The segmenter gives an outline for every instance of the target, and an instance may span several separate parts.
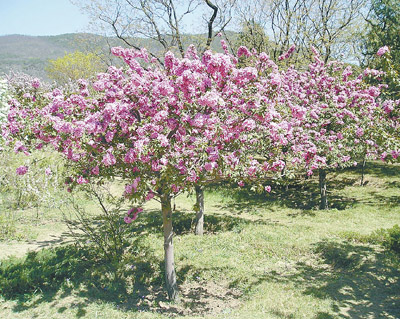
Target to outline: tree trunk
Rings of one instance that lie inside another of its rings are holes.
[[[327,190],[326,192],[327,187],[326,182],[326,171],[323,169],[319,169],[319,184],[321,200],[320,205],[320,209],[328,209]]]
[[[202,186],[197,186],[195,187],[196,195],[196,206],[197,210],[196,213],[196,217],[195,234],[198,235],[203,235],[204,227],[204,190]]]
[[[174,264],[173,234],[172,219],[171,199],[169,194],[162,194],[161,199],[161,206],[163,218],[164,244],[164,248],[165,258],[164,257],[165,265],[165,277],[166,285],[168,296],[170,300],[176,300],[178,292],[176,280],[176,276]]]
[[[364,186],[364,179],[365,171],[366,161],[366,157],[364,157],[362,165],[362,172],[360,186]]]

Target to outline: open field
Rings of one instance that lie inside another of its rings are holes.
[[[201,237],[192,234],[194,196],[180,195],[175,202],[175,261],[181,296],[179,302],[169,302],[163,289],[163,244],[159,206],[157,202],[150,202],[136,221],[128,226],[130,246],[118,263],[110,263],[96,257],[89,248],[79,248],[71,242],[60,212],[56,211],[21,211],[15,212],[16,239],[0,241],[0,286],[3,292],[0,298],[0,319],[27,318],[245,318],[316,318],[320,319],[343,318],[400,318],[400,257],[394,253],[386,250],[376,241],[377,230],[400,224],[400,165],[389,165],[377,162],[366,165],[366,186],[360,187],[360,171],[355,169],[327,175],[331,210],[323,211],[317,210],[319,197],[316,178],[284,187],[275,186],[270,195],[252,195],[245,190],[237,191],[225,187],[206,191],[205,235]],[[84,203],[93,210],[92,203]]]

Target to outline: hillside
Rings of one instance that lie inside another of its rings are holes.
[[[54,36],[36,36],[12,35],[0,36],[0,75],[9,73],[11,70],[16,71],[20,71],[44,79],[48,79],[45,70],[49,60],[64,56],[67,53],[73,52],[77,50],[86,51],[95,51],[109,52],[109,46],[125,46],[121,41],[116,38],[107,38],[99,35],[79,33],[73,34],[66,34]],[[143,46],[148,48],[154,52],[160,49],[159,44],[154,41],[143,39],[136,39],[132,41],[139,46]],[[196,43],[205,35],[193,35],[185,39],[185,43]],[[215,39],[212,46],[215,50],[220,51],[219,39]]]
[[[45,78],[46,76],[44,69],[47,64],[49,59],[54,59],[63,55],[67,52],[73,51],[77,49],[73,41],[75,37],[73,35],[51,36],[44,36],[42,37],[34,36],[12,35],[0,36],[0,73],[7,73],[11,70],[24,72],[38,77]]]

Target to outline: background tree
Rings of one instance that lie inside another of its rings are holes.
[[[93,53],[86,53],[79,51],[74,51],[76,52],[67,54],[63,57],[53,60],[49,60],[49,65],[46,69],[49,77],[54,80],[61,85],[65,84],[72,80],[72,81],[80,79],[87,79],[94,76],[97,73],[102,72],[106,70],[106,66],[104,62],[100,58],[100,57]]]
[[[363,46],[364,51],[363,54],[365,58],[363,64],[373,68],[380,69],[386,72],[384,77],[384,81],[388,86],[384,93],[391,98],[400,98],[400,78],[399,74],[400,62],[400,2],[395,0],[372,0],[370,13],[366,18],[369,28],[368,33],[364,41]]]
[[[293,63],[304,63],[304,57],[311,58],[309,48],[313,46],[319,49],[324,62],[332,58],[354,58],[357,54],[354,45],[365,22],[361,15],[367,8],[366,0],[353,0],[347,1],[339,0],[259,0],[252,2],[247,1],[235,7],[235,13],[242,24],[247,25],[253,21],[263,27],[271,42],[275,44],[269,53],[275,60],[292,45],[296,45],[296,53],[301,53]]]
[[[236,0],[116,0],[111,2],[104,0],[75,0],[74,3],[79,6],[92,17],[92,26],[98,32],[104,32],[109,35],[113,34],[125,44],[138,50],[145,46],[143,39],[152,40],[146,47],[151,55],[159,60],[169,50],[177,52],[183,57],[187,47],[194,42],[198,43],[198,48],[202,51],[209,48],[214,37],[228,25],[231,20],[231,10]],[[199,35],[193,38],[193,34]]]
[[[265,32],[264,28],[257,22],[253,19],[247,21],[243,21],[242,28],[235,41],[234,47],[236,50],[241,46],[245,46],[250,50],[254,49],[258,52],[265,52],[269,53],[271,48],[271,44],[269,43],[269,39]]]

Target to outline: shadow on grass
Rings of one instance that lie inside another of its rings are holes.
[[[305,215],[313,214],[312,210],[319,207],[320,203],[319,189],[318,182],[314,179],[302,181],[291,181],[290,184],[284,186],[280,185],[272,185],[273,191],[268,194],[257,194],[246,188],[238,189],[233,189],[226,187],[220,187],[219,190],[226,198],[232,199],[219,206],[222,209],[226,209],[235,214],[247,213],[251,213],[260,208],[272,209],[276,206],[293,209],[298,209],[303,210]],[[355,183],[357,179],[351,178],[342,178],[342,179],[328,182],[328,200],[330,208],[341,210],[351,207],[356,204],[356,199],[351,197],[340,194],[334,194],[330,191],[334,188],[337,189],[342,189]]]
[[[317,318],[400,318],[400,301],[399,297],[400,285],[400,262],[399,257],[387,252],[377,250],[370,246],[355,245],[345,242],[322,241],[315,245],[315,251],[320,257],[318,265],[311,265],[303,263],[298,263],[293,274],[284,275],[272,273],[260,279],[259,283],[265,280],[292,282],[301,287],[304,294],[323,299],[329,299],[333,301],[332,312],[336,313],[334,317],[327,313],[320,313]]]
[[[371,162],[367,162],[364,171],[366,175],[372,175],[378,177],[395,177],[400,175],[400,166],[397,164],[389,164],[384,162],[378,161],[369,161]]]
[[[18,313],[39,307],[43,302],[48,304],[77,293],[80,299],[67,307],[76,310],[74,315],[78,318],[86,315],[88,304],[102,302],[111,304],[118,309],[131,312],[146,311],[168,314],[199,314],[210,311],[210,305],[214,302],[224,303],[228,300],[239,297],[232,294],[228,290],[223,293],[215,292],[212,287],[194,282],[190,285],[184,285],[180,292],[182,301],[178,303],[170,303],[163,288],[164,283],[162,266],[163,262],[155,257],[150,250],[141,249],[141,255],[132,257],[117,266],[99,262],[90,256],[90,252],[72,245],[42,250],[37,253],[30,253],[23,259],[11,259],[2,261],[0,269],[0,292],[3,299],[16,301],[13,311]],[[186,267],[178,270],[177,275],[181,286],[187,276],[193,276],[190,269]],[[66,312],[67,308],[64,304],[56,310],[60,313]]]
[[[286,185],[282,185],[270,183],[273,191],[269,194],[256,194],[248,188],[232,188],[228,186],[214,186],[212,190],[219,192],[226,198],[230,200],[219,206],[222,209],[226,209],[235,214],[250,213],[250,214],[260,208],[271,209],[275,206],[286,208],[302,210],[304,212],[299,215],[313,215],[312,210],[317,209],[320,204],[320,200],[318,180],[318,175],[311,178],[286,181]],[[342,190],[350,186],[360,186],[361,167],[351,167],[346,169],[329,172],[327,176],[327,187],[329,208],[343,210],[355,206],[358,202],[357,198],[347,195],[343,192],[338,193],[337,190]],[[396,176],[400,176],[400,165],[383,163],[378,161],[367,162],[365,170],[366,179],[368,175],[380,177],[382,179]],[[386,186],[393,188],[400,188],[400,181],[386,181]],[[390,198],[390,202],[399,203],[398,197]],[[381,200],[375,198],[371,193],[371,200]],[[368,184],[368,180],[364,183]]]
[[[206,212],[204,218],[204,229],[205,233],[216,233],[226,231],[231,231],[240,232],[244,226],[251,223],[266,224],[267,222],[263,220],[251,220],[237,216],[233,216],[211,213]],[[132,226],[132,232],[143,235],[151,233],[156,233],[161,234],[162,230],[162,223],[161,212],[158,210],[149,210],[142,213]],[[191,211],[173,211],[173,227],[175,235],[180,235],[194,233],[195,221],[195,213]]]
[[[372,195],[375,201],[379,202],[381,204],[379,205],[390,207],[399,207],[400,205],[400,196],[395,195],[389,196],[384,196],[375,192],[373,192]]]
[[[129,249],[119,261],[111,262],[100,258],[93,248],[87,248],[69,244],[28,253],[25,258],[9,258],[0,262],[0,294],[4,299],[18,301],[12,311],[21,312],[36,308],[44,303],[48,304],[77,293],[80,299],[68,308],[75,309],[76,318],[83,317],[87,312],[87,307],[90,303],[103,302],[111,304],[123,311],[148,311],[169,314],[199,314],[210,311],[210,304],[220,303],[224,305],[228,300],[239,298],[231,294],[229,288],[222,292],[215,293],[215,289],[207,284],[201,285],[196,283],[196,271],[188,267],[177,269],[178,284],[183,286],[181,293],[182,302],[177,304],[168,301],[164,287],[164,262],[143,239],[149,233],[157,233],[161,235],[162,220],[160,211],[155,210],[143,212],[130,229],[132,241]],[[222,231],[239,229],[243,223],[250,223],[239,218],[208,215],[210,226],[207,231]],[[174,226],[178,234],[184,234],[192,231],[193,213],[174,212]],[[57,311],[63,313],[68,309],[62,305]],[[213,271],[224,271],[218,268]]]

